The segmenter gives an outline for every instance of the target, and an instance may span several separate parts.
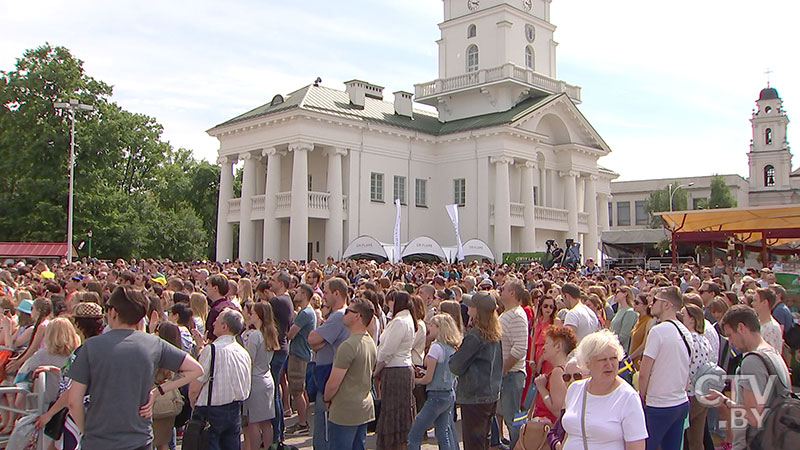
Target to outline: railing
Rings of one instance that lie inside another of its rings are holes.
[[[291,210],[291,202],[292,192],[282,192],[276,194],[276,214],[283,212],[287,212]]]
[[[329,193],[313,192],[308,192],[308,207],[311,209],[318,209],[327,210],[328,208]]]
[[[238,214],[240,211],[240,206],[241,200],[240,198],[237,198],[233,199],[229,199],[228,204],[229,210],[229,214]]]
[[[265,195],[252,196],[251,201],[252,205],[251,212],[263,212],[265,209]]]
[[[535,218],[537,221],[542,220],[560,222],[567,222],[568,218],[568,211],[560,209],[540,206],[534,206]]]
[[[524,208],[525,208],[524,204],[520,203],[511,203],[510,206],[510,214],[512,218],[517,218],[524,219]]]
[[[581,93],[580,87],[567,84],[563,81],[551,78],[527,68],[518,66],[512,63],[507,63],[501,66],[487,69],[483,69],[473,72],[448,78],[440,79],[415,85],[415,95],[417,100],[452,91],[466,88],[488,82],[492,82],[504,79],[511,79],[528,84],[548,93],[565,93],[571,98],[579,102]]]
[[[578,212],[578,224],[588,225],[589,220],[589,216],[588,213],[580,212]]]

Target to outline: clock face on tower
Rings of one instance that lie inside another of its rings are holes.
[[[523,8],[528,11],[530,11],[532,7],[532,0],[524,0],[523,3]]]
[[[479,8],[479,0],[467,0],[467,6],[469,10],[473,11]]]

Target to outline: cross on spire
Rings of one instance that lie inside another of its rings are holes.
[[[765,73],[767,77],[767,86],[769,89],[770,85],[770,74],[774,72],[770,69],[768,67]]]

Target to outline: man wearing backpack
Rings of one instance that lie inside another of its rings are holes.
[[[788,445],[796,448],[800,433],[796,430],[791,430],[776,419],[776,414],[788,414],[796,418],[800,411],[799,401],[790,399],[790,382],[788,370],[782,358],[761,336],[759,318],[753,309],[744,305],[736,305],[727,311],[721,321],[723,330],[733,346],[741,351],[744,355],[734,383],[736,389],[734,399],[728,399],[720,392],[712,389],[706,399],[713,404],[720,401],[724,409],[722,416],[731,418],[729,425],[733,430],[734,436],[733,449],[751,448],[788,449]]]
[[[689,412],[689,400],[687,394],[690,370],[691,350],[688,342],[692,339],[688,329],[675,316],[682,306],[682,296],[677,287],[664,287],[656,291],[651,311],[653,316],[659,319],[659,323],[652,328],[648,334],[641,364],[639,383],[639,391],[643,402],[648,434],[646,445],[647,450],[655,450],[660,447],[664,450],[678,450],[682,448],[683,440],[683,426]]]

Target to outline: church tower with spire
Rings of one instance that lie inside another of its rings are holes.
[[[792,173],[791,154],[787,138],[788,117],[782,105],[782,101],[776,89],[769,86],[761,91],[751,118],[752,130],[752,139],[748,155],[749,161],[750,206],[793,203],[798,199],[793,199],[794,191],[792,184]]]

